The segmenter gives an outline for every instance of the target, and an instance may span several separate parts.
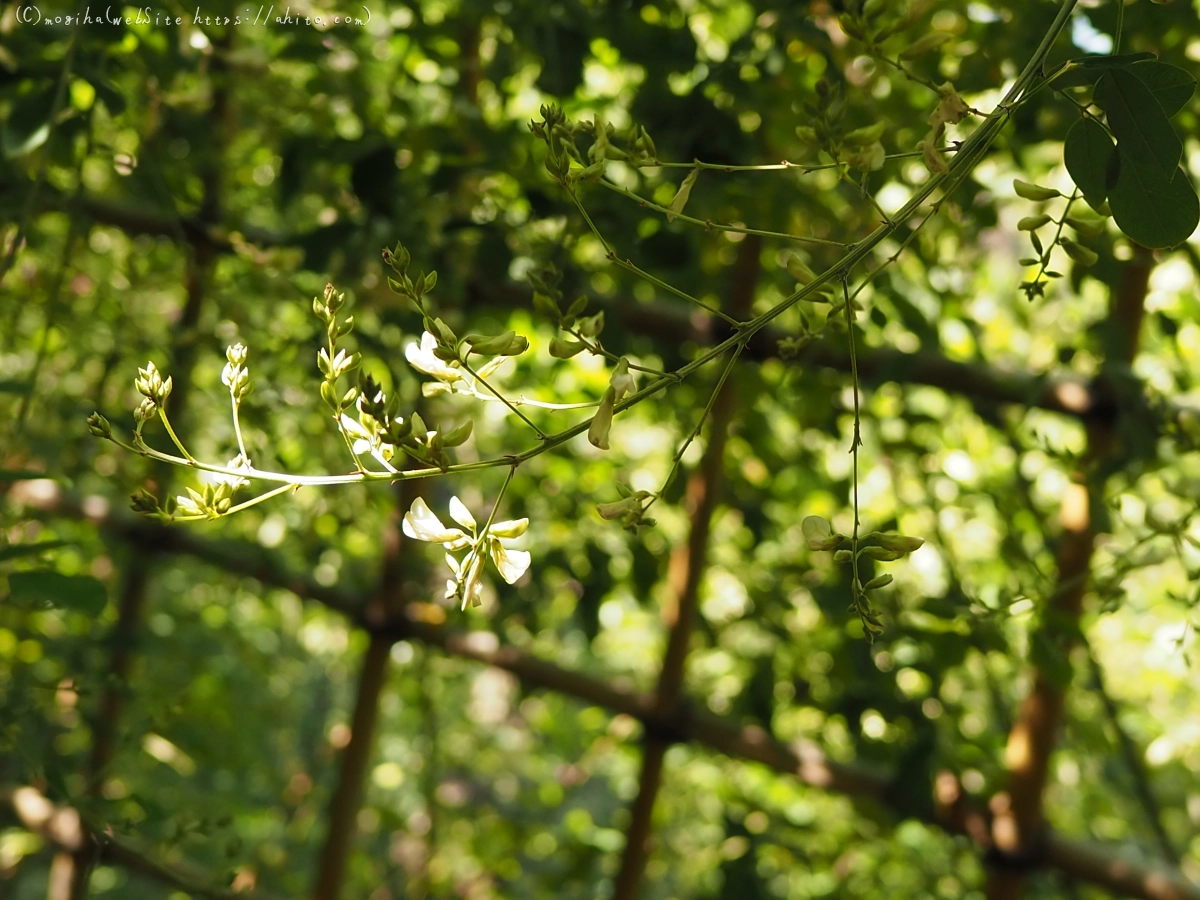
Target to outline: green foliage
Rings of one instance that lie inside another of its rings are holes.
[[[1183,145],[1168,119],[1180,112],[1195,91],[1196,79],[1186,70],[1137,54],[1107,60],[1090,59],[1078,62],[1088,72],[1099,75],[1090,100],[1105,113],[1105,126],[1090,116],[1086,106],[1079,106],[1085,117],[1073,126],[1064,143],[1064,164],[1089,204],[1099,211],[1107,199],[1116,224],[1131,239],[1149,248],[1173,247],[1188,238],[1200,222],[1200,204],[1187,174],[1178,170]]]
[[[368,630],[388,622],[390,652],[342,896],[588,897],[603,895],[619,863],[638,779],[641,726],[576,691],[578,672],[629,690],[653,692],[702,486],[715,492],[683,689],[697,710],[886,775],[889,810],[684,742],[667,751],[645,897],[976,897],[986,876],[976,848],[930,825],[939,773],[954,772],[975,807],[1005,787],[1006,732],[1035,666],[1071,692],[1046,799],[1047,818],[1063,838],[1132,843],[1161,856],[1158,834],[1116,735],[1129,734],[1168,839],[1195,866],[1196,673],[1198,418],[1189,405],[1200,366],[1189,138],[1196,128],[1193,5],[1106,4],[1071,13],[1115,46],[1108,54],[1044,3],[635,4],[423,2],[374,8],[369,27],[29,27],[5,18],[0,63],[0,269],[0,550],[0,793],[27,784],[162,863],[272,896],[310,895],[346,745]],[[1087,478],[1096,549],[1080,622],[1050,616],[1063,498],[1076,477]],[[42,896],[52,852],[7,806],[0,809],[0,895]],[[1118,362],[1130,330],[1107,306],[1147,253],[1158,250],[1137,357]],[[104,861],[91,874],[91,896],[151,900],[177,889]],[[489,653],[570,670],[561,694],[469,660]],[[1085,676],[1080,636],[1111,676],[1115,718]],[[1114,447],[1102,464],[1086,456],[1087,432],[1112,428]],[[716,421],[728,423],[723,457],[704,464]],[[1061,883],[1045,874],[1030,896],[1063,896]],[[469,630],[440,649],[416,636]],[[95,746],[107,725],[111,756],[97,769]]]

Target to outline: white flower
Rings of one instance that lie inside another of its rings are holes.
[[[514,584],[525,572],[531,563],[531,555],[528,551],[508,550],[498,537],[489,536],[488,543],[488,548],[493,561],[501,575],[507,583]]]
[[[343,412],[340,419],[343,430],[353,440],[353,453],[358,454],[370,453],[376,446],[372,435],[361,423]]]
[[[456,363],[448,364],[436,356],[435,351],[438,345],[436,338],[430,332],[424,332],[419,346],[414,342],[407,346],[405,353],[407,359],[412,366],[422,373],[432,376],[436,381],[422,384],[423,396],[430,397],[449,392],[477,394],[476,379]],[[498,370],[510,357],[498,356],[489,360],[475,372],[479,378],[487,378]]]
[[[476,531],[477,524],[473,516],[464,504],[460,501],[458,497],[454,495],[451,499],[449,506],[449,512],[451,517],[459,524],[468,529],[473,533]]]
[[[476,606],[481,602],[483,568],[489,555],[504,581],[512,585],[528,570],[531,560],[530,552],[508,548],[504,542],[520,537],[528,528],[528,518],[495,522],[485,533],[479,534],[477,520],[457,496],[450,500],[449,514],[463,529],[446,527],[421,498],[417,498],[403,520],[403,532],[412,539],[442,544],[449,552],[469,548],[469,553],[460,560],[450,553],[446,553],[446,561],[453,574],[446,587],[446,598],[460,598],[463,610],[469,605]]]
[[[415,343],[410,343],[406,349],[405,355],[410,364],[419,371],[431,376],[446,384],[452,385],[463,378],[463,372],[456,366],[450,365],[437,357],[434,352],[438,345],[436,338],[430,332],[424,332],[419,346]]]
[[[462,549],[474,542],[462,530],[455,528],[447,528],[428,507],[423,498],[418,497],[413,503],[409,512],[405,514],[402,526],[403,533],[411,538],[423,541],[441,543],[449,550]]]

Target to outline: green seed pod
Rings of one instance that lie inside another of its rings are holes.
[[[1098,254],[1086,247],[1068,238],[1064,237],[1059,240],[1061,245],[1070,258],[1081,265],[1087,266],[1094,265],[1099,259]]]
[[[473,429],[473,421],[468,419],[466,422],[446,433],[442,439],[442,444],[447,447],[455,447],[459,446],[467,440],[471,434]]]
[[[920,548],[924,543],[924,538],[912,537],[894,533],[884,533],[876,536],[877,543],[885,549],[905,554],[910,553]]]
[[[1033,231],[1049,223],[1051,219],[1050,215],[1042,214],[1043,215],[1024,217],[1017,222],[1017,229],[1020,231]]]
[[[864,549],[862,553],[869,558],[879,561],[894,561],[902,558],[905,554],[900,551],[887,549],[883,547],[878,547],[872,546]]]
[[[581,342],[575,341],[560,337],[556,337],[551,340],[549,349],[550,355],[555,358],[562,359],[569,359],[586,349],[586,346]]]
[[[1058,190],[1044,187],[1015,178],[1013,184],[1016,194],[1021,198],[1037,202],[1051,200],[1062,196]]]
[[[668,221],[673,221],[676,214],[682,214],[684,208],[690,196],[690,193],[697,179],[700,172],[700,168],[693,168],[684,180],[669,206],[670,211],[667,216]]]
[[[926,34],[911,44],[899,53],[899,58],[903,60],[911,60],[935,49],[950,40],[953,36],[945,32],[934,31]]]

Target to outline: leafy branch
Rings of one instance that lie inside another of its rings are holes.
[[[847,286],[852,273],[936,195],[956,187],[982,158],[1016,108],[1042,83],[1045,56],[1068,20],[1076,0],[1064,0],[1051,27],[1006,96],[959,147],[948,164],[938,156],[927,179],[897,213],[866,236],[850,244],[813,239],[816,243],[843,248],[843,257],[758,316],[732,324],[734,333],[672,372],[652,373],[639,390],[627,359],[617,358],[608,385],[591,418],[553,433],[542,431],[514,402],[487,380],[500,360],[526,352],[529,340],[516,334],[459,336],[431,310],[427,298],[436,285],[436,272],[409,274],[410,255],[400,244],[382,255],[394,274],[388,285],[420,315],[426,329],[420,346],[406,354],[417,369],[432,375],[440,386],[429,392],[489,393],[536,432],[539,444],[519,453],[467,463],[452,463],[446,452],[471,437],[471,420],[451,430],[429,429],[418,413],[401,416],[395,399],[361,371],[361,356],[337,345],[353,328],[353,317],[338,318],[345,299],[331,285],[312,307],[326,327],[327,345],[317,354],[322,376],[321,394],[353,459],[355,471],[346,474],[304,475],[259,470],[251,464],[237,416],[241,401],[249,387],[244,348],[230,347],[225,382],[231,393],[239,455],[225,466],[199,461],[184,447],[164,410],[172,379],[163,379],[152,363],[140,371],[137,385],[144,398],[135,411],[135,430],[129,444],[115,437],[108,421],[97,413],[89,419],[90,431],[140,455],[219,476],[162,509],[145,491],[135,496],[135,509],[163,517],[212,518],[228,514],[297,487],[420,478],[507,466],[509,483],[519,465],[585,432],[593,445],[606,450],[614,417],[686,378],[721,357],[728,358],[717,387],[724,382],[739,354],[754,335],[799,302],[816,300],[840,283],[843,297],[832,311],[844,313],[853,355],[854,302]],[[594,120],[586,163],[573,139],[584,131],[553,106],[543,108],[543,121],[531,123],[532,131],[547,144],[546,169],[565,189],[614,262],[620,264],[578,198],[576,185],[602,179],[608,159],[623,160],[634,166],[656,164],[658,155],[645,129],[635,127],[619,141],[610,126]],[[839,549],[834,558],[853,564],[854,605],[871,637],[880,625],[865,595],[891,581],[891,576],[878,576],[861,585],[856,566],[862,555],[881,561],[898,558],[920,545],[920,538],[858,534],[857,476],[859,439],[858,382],[855,371],[855,525],[848,550]],[[535,305],[554,317],[571,338],[555,338],[550,355],[565,359],[585,350],[611,359],[598,343],[603,314],[584,318],[578,301],[564,312],[553,292],[535,293]],[[485,549],[506,579],[517,570],[503,561],[507,552],[492,524],[495,506],[484,529],[441,541],[449,546],[467,538],[470,553],[454,565],[456,595],[473,604]],[[809,239],[737,226],[721,226],[682,214],[701,167],[693,167],[670,206],[661,207],[614,186],[605,185],[670,217],[706,228],[792,240]],[[151,448],[142,437],[143,425],[157,414],[180,455]],[[815,549],[835,549],[844,539],[809,518],[805,531]],[[943,88],[932,134],[940,138],[940,124],[965,114]],[[253,481],[275,481],[281,486],[235,506],[234,492]],[[861,135],[869,169],[877,157],[872,134]],[[367,452],[386,466],[384,471],[367,470],[359,457]],[[401,451],[419,464],[401,470],[390,462]],[[625,268],[663,288],[663,283],[628,262]],[[467,362],[471,354],[493,357],[477,369]],[[455,520],[471,531],[468,518],[459,509]],[[357,382],[342,390],[340,380],[354,374]],[[636,498],[637,518],[641,522],[643,496]]]

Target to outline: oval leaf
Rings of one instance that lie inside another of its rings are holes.
[[[1127,70],[1145,84],[1158,101],[1165,115],[1169,117],[1173,116],[1185,106],[1192,96],[1197,82],[1196,78],[1184,69],[1157,61],[1144,61],[1131,66]]]
[[[1064,163],[1072,179],[1082,192],[1086,201],[1094,208],[1104,202],[1108,192],[1110,171],[1115,159],[1115,147],[1105,128],[1093,119],[1080,119],[1069,131],[1064,142]]]
[[[1169,179],[1178,165],[1182,152],[1182,144],[1155,96],[1143,82],[1125,70],[1116,69],[1105,72],[1096,91],[1095,101],[1106,111],[1108,123],[1124,156],[1138,164],[1154,166]]]
[[[1200,202],[1186,175],[1177,169],[1172,179],[1165,178],[1157,167],[1143,165],[1121,156],[1117,181],[1110,191],[1109,200],[1117,226],[1132,240],[1150,249],[1156,249],[1174,246],[1188,239],[1200,221]]]

